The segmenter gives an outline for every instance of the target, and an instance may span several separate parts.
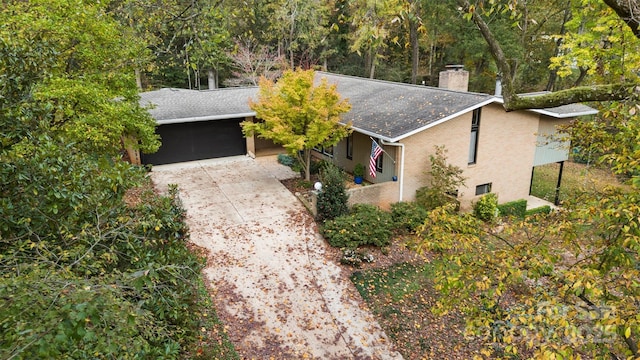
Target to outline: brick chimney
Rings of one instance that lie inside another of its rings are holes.
[[[451,90],[468,92],[469,72],[465,70],[463,65],[445,65],[446,70],[439,72],[439,87]]]

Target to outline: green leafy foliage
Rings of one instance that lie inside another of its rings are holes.
[[[381,247],[388,246],[391,240],[392,230],[394,225],[390,213],[384,211],[372,205],[364,204],[357,204],[352,207],[350,213],[325,222],[321,229],[322,233],[329,243],[335,247],[355,249],[360,246],[367,245],[373,245]]]
[[[168,198],[157,196],[150,190],[141,190],[138,203],[126,205],[124,199],[127,190],[145,182],[143,169],[102,157],[91,157],[74,152],[73,147],[54,143],[51,139],[41,138],[27,156],[4,157],[0,165],[0,171],[5,182],[0,203],[0,305],[4,309],[0,321],[0,337],[6,340],[0,346],[0,358],[90,358],[107,354],[114,358],[179,358],[198,340],[199,330],[204,325],[201,315],[211,303],[200,273],[205,260],[187,247],[188,230],[184,222],[185,211],[180,205],[175,189]]]
[[[552,209],[551,208],[549,205],[545,205],[540,207],[539,207],[528,210],[525,212],[525,216],[533,216],[539,214],[550,214]]]
[[[323,185],[322,189],[317,196],[317,214],[316,219],[321,222],[333,219],[348,213],[348,196],[345,185],[346,175],[342,170],[332,163],[326,162],[320,171],[320,180]]]
[[[625,192],[610,190],[604,193],[585,195],[565,205],[570,209],[504,224],[496,230],[467,214],[460,215],[441,209],[432,211],[416,241],[418,251],[438,254],[438,261],[434,261],[436,287],[444,297],[438,304],[437,311],[462,310],[468,315],[467,332],[482,337],[489,346],[482,352],[489,357],[507,358],[524,354],[532,358],[577,358],[586,354],[597,359],[603,354],[634,358],[638,325],[636,300],[640,295],[640,288],[634,279],[638,271],[637,247],[640,243],[638,191]]]
[[[506,216],[520,218],[524,218],[526,212],[527,204],[527,199],[522,199],[497,205],[500,216]]]
[[[155,122],[146,111],[139,106],[137,91],[130,61],[145,51],[143,43],[136,41],[109,15],[103,3],[66,0],[50,1],[9,1],[0,11],[0,49],[0,85],[3,89],[3,96],[0,100],[0,124],[3,130],[2,148],[8,149],[28,138],[37,137],[42,134],[75,143],[77,147],[88,152],[118,154],[124,140],[133,137],[126,145],[148,152],[157,150],[159,143],[155,130]]]
[[[421,225],[422,225],[428,214],[427,210],[416,202],[399,202],[391,204],[391,214],[395,229],[401,232],[413,232]]]
[[[451,194],[457,194],[459,187],[464,186],[466,179],[462,176],[463,170],[456,166],[447,163],[446,149],[442,146],[434,146],[435,153],[430,156],[430,166],[427,174],[429,177],[429,185],[418,189],[416,192],[416,202],[425,208],[430,210],[451,203],[457,203],[457,197]]]
[[[479,219],[486,222],[490,222],[494,220],[499,213],[498,206],[498,199],[496,193],[488,193],[479,198],[473,205],[473,214]]]
[[[329,85],[326,79],[322,79],[318,85],[314,84],[314,71],[286,71],[277,83],[271,81],[264,78],[260,81],[259,100],[250,104],[251,109],[257,113],[258,122],[246,121],[241,124],[244,135],[257,135],[282,145],[290,155],[298,159],[303,168],[306,180],[310,180],[311,152],[314,148],[334,146],[350,133],[350,124],[344,125],[340,124],[340,116],[351,108],[348,101],[340,98],[335,85]]]

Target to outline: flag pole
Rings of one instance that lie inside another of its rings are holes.
[[[370,136],[368,137],[379,146],[383,153],[389,157],[394,164],[396,164],[396,162],[394,158],[386,152],[382,146],[380,146],[380,145],[375,139]]]

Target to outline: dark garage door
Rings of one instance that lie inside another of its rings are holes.
[[[143,154],[142,159],[143,163],[156,165],[198,160],[246,154],[246,143],[241,131],[240,119],[233,120],[218,120],[160,125],[155,131],[161,136],[162,144],[158,152],[151,154]]]

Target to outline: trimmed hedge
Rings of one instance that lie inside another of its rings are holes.
[[[532,209],[526,211],[525,214],[526,216],[530,216],[538,214],[550,214],[552,209],[551,208],[549,205],[546,205]]]
[[[390,213],[381,210],[373,205],[363,204],[356,204],[352,208],[350,213],[325,222],[321,229],[323,235],[332,246],[342,248],[347,248],[354,249],[360,246],[367,245],[373,245],[381,247],[387,246],[391,243],[392,230],[394,225]]]
[[[498,209],[501,216],[509,216],[519,218],[524,218],[526,213],[527,201],[526,199],[519,200],[513,201],[498,205]]]

